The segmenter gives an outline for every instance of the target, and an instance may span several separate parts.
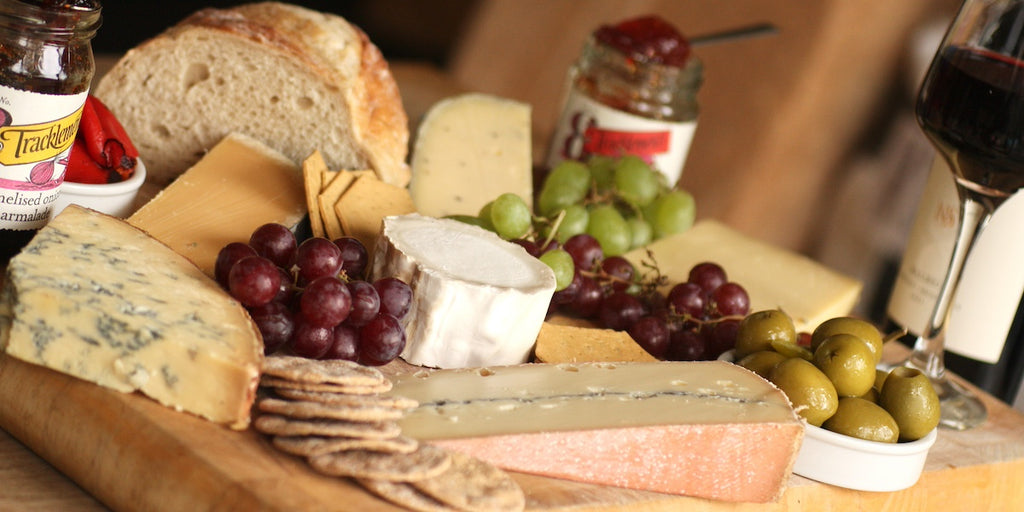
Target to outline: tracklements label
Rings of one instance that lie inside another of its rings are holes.
[[[0,229],[19,230],[39,229],[48,221],[63,181],[69,153],[75,138],[87,92],[71,95],[52,95],[36,93],[0,86]]]
[[[683,122],[661,121],[635,115],[611,108],[573,89],[568,96],[565,107],[554,134],[547,164],[549,168],[566,159],[585,161],[591,154],[616,157],[628,154],[639,156],[663,174],[670,185],[674,185],[680,177],[696,128],[696,121]]]

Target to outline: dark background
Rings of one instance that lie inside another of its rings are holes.
[[[422,60],[445,66],[453,41],[457,38],[475,6],[475,0],[448,0],[441,2],[427,2],[420,0],[291,0],[290,3],[340,15],[364,30],[389,60]],[[103,7],[103,24],[93,41],[94,53],[121,53],[152,37],[197,10],[207,7],[227,7],[248,2],[241,0],[230,1],[204,0],[141,2],[137,0],[100,0]]]

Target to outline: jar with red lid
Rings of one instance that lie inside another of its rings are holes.
[[[2,0],[0,4],[0,263],[5,262],[20,250],[48,220],[62,184],[69,154],[74,141],[95,68],[91,40],[101,22],[101,8],[97,0]]]
[[[700,60],[691,54],[688,42],[675,28],[655,15],[625,21],[613,26],[602,26],[589,36],[578,59],[569,70],[569,85],[561,116],[555,128],[546,164],[550,168],[565,159],[585,161],[592,155],[617,156],[629,154],[641,157],[664,175],[669,185],[675,185],[681,175],[697,124],[698,110],[697,93],[703,81],[703,66]]]

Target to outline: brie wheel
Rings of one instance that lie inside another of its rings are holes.
[[[550,268],[516,244],[506,241],[489,231],[454,220],[410,214],[386,217],[375,249],[372,270],[373,279],[397,277],[409,284],[413,292],[412,306],[404,320],[407,342],[401,357],[411,364],[442,368],[455,368],[526,363],[547,312],[555,287],[555,277]]]

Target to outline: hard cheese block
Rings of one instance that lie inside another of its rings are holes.
[[[386,217],[373,255],[372,278],[397,277],[408,283],[413,291],[412,306],[404,319],[408,342],[400,357],[413,364],[445,368],[471,367],[493,364],[517,364],[527,361],[547,311],[555,286],[555,276],[548,266],[531,256],[520,246],[501,239],[492,232],[457,221],[411,214]]]
[[[770,245],[742,234],[716,221],[705,220],[699,222],[686,232],[661,239],[644,248],[629,253],[625,256],[635,263],[649,261],[648,250],[652,253],[661,273],[670,278],[669,286],[686,279],[690,269],[698,263],[705,261],[715,262],[724,268],[730,280],[741,284],[748,292],[751,302],[751,311],[780,308],[792,317],[798,330],[810,332],[823,321],[833,317],[849,314],[859,298],[862,287],[860,282],[830,269],[811,259]]]
[[[73,205],[45,225],[21,253],[10,261],[0,301],[0,344],[9,355],[123,392],[140,391],[165,405],[241,429],[247,428],[264,352],[261,337],[241,305],[231,298],[191,263],[145,233],[120,220]]]
[[[418,400],[421,404],[400,421],[405,435],[475,456],[509,470],[599,484],[732,501],[764,502],[776,500],[782,493],[802,441],[803,427],[783,393],[756,375],[732,364],[717,362],[586,363],[553,365],[539,364],[459,370],[415,371],[393,377],[393,394]]]
[[[339,219],[345,235],[355,237],[366,247],[372,249],[380,232],[383,218],[388,216],[414,213],[416,209],[406,189],[381,181],[371,174],[357,177],[333,208]]]
[[[657,359],[646,351],[624,331],[596,328],[592,326],[567,325],[568,317],[551,317],[543,325],[538,335],[534,349],[534,357],[539,362],[551,363],[657,361]]]
[[[439,217],[456,214],[476,215],[485,204],[505,192],[516,193],[531,205],[533,193],[530,118],[530,107],[523,103],[484,94],[470,93],[442,100],[428,111],[419,127],[413,151],[410,190],[418,212],[425,215]]]
[[[193,262],[212,277],[217,254],[227,243],[248,240],[249,235],[262,224],[274,222],[291,227],[299,223],[306,213],[305,193],[302,174],[298,166],[284,156],[256,140],[240,134],[230,134],[215,146],[202,159],[128,219],[130,223],[144,230]]]

